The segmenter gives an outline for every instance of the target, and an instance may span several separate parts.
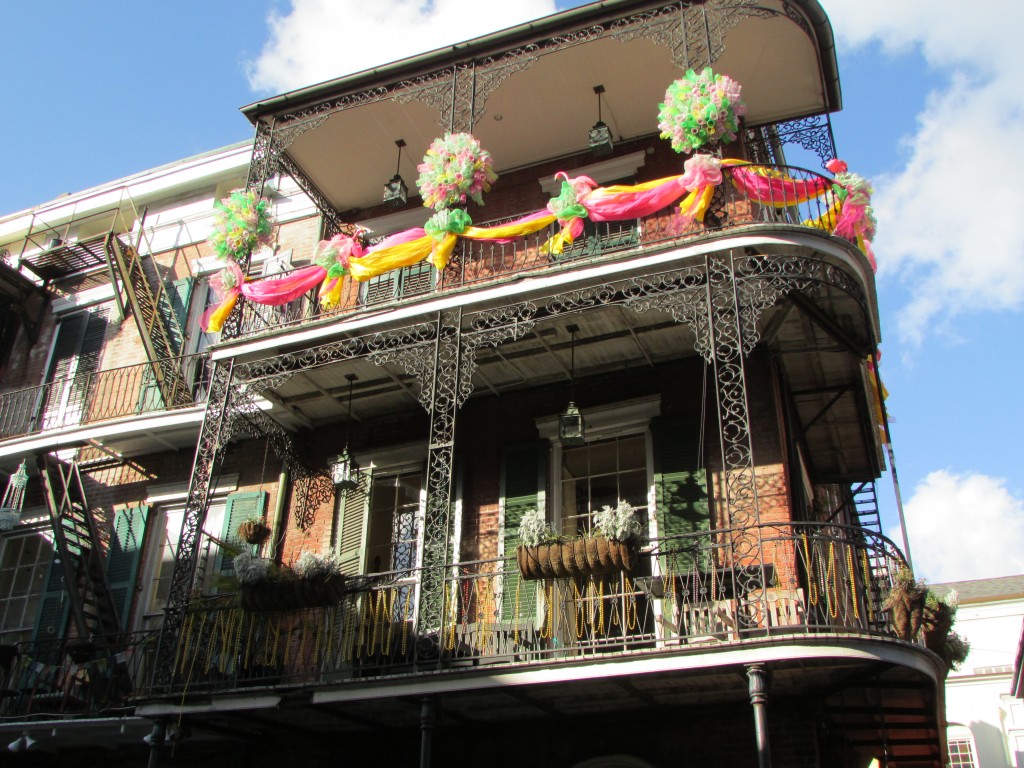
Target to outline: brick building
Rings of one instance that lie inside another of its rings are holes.
[[[879,532],[873,484],[884,470],[884,415],[871,365],[880,338],[870,248],[836,229],[854,180],[786,166],[785,152],[800,147],[822,165],[835,154],[829,116],[842,105],[830,23],[814,0],[662,5],[611,0],[244,107],[256,139],[0,219],[0,239],[8,250],[0,461],[13,478],[23,459],[29,474],[19,521],[2,534],[0,577],[6,681],[0,723],[16,752],[95,763],[335,763],[353,754],[382,763],[598,766],[724,765],[941,766],[943,753],[942,664],[922,646],[896,637],[883,602],[904,555]],[[747,109],[737,139],[703,156],[714,171],[702,186],[658,132],[658,106],[670,82],[709,65],[741,82]],[[500,177],[482,204],[468,203],[472,227],[425,234],[437,221],[410,188],[420,156],[438,135],[471,131],[491,154]],[[213,202],[240,186],[263,194],[276,214],[272,242],[240,260],[250,280],[219,334],[202,333],[200,318],[220,300],[209,292]],[[334,302],[313,285],[279,303],[264,298],[317,273],[318,243],[338,235],[360,248]],[[601,509],[622,503],[638,537],[626,545],[599,534]],[[540,513],[558,541],[526,547],[520,525]],[[572,192],[575,214],[560,217],[576,237],[565,238],[547,203]],[[328,578],[290,572],[331,551]],[[252,521],[269,529],[258,544],[243,540],[240,525]],[[707,208],[685,218],[678,207],[685,193]],[[644,195],[673,186],[680,192],[654,206]],[[276,577],[249,581],[239,559]]]

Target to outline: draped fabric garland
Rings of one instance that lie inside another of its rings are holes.
[[[321,243],[314,264],[280,276],[247,282],[235,261],[209,280],[221,303],[206,314],[204,329],[218,331],[240,295],[253,302],[269,306],[283,305],[318,287],[322,306],[329,308],[339,303],[344,275],[360,283],[387,272],[425,261],[442,271],[459,239],[500,243],[540,231],[557,221],[560,230],[541,246],[544,253],[559,254],[583,232],[584,219],[608,223],[647,217],[678,202],[678,222],[682,228],[703,221],[714,192],[726,176],[745,198],[759,205],[783,208],[821,198],[827,209],[820,217],[802,222],[804,226],[820,229],[855,242],[875,266],[870,244],[876,226],[870,203],[871,187],[862,177],[848,172],[842,160],[828,163],[835,178],[796,179],[775,168],[698,153],[684,163],[684,173],[633,185],[599,186],[592,178],[560,172],[555,177],[562,182],[560,193],[544,208],[507,223],[488,227],[473,226],[462,209],[443,209],[424,226],[399,232],[368,248],[361,243],[366,232],[337,236]]]

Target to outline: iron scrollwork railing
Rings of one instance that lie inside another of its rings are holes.
[[[155,657],[158,632],[144,631],[113,637],[94,637],[92,641],[74,640],[44,640],[20,643],[15,646],[0,646],[0,682],[4,695],[0,711],[5,722],[51,721],[65,718],[125,715],[130,713],[140,692],[149,688],[149,678]]]
[[[208,394],[210,369],[208,355],[197,354],[88,373],[77,376],[58,378],[44,384],[0,394],[0,440],[37,432],[186,407],[204,403]],[[188,387],[188,397],[174,403],[166,403],[157,382],[156,366],[174,367]]]
[[[500,242],[460,240],[446,269],[439,275],[404,279],[401,274],[389,278],[395,287],[388,290],[348,290],[339,306],[328,311],[320,306],[316,289],[286,305],[271,307],[240,301],[237,327],[224,337],[279,333],[282,328],[357,314],[371,304],[385,305],[420,300],[427,295],[455,291],[515,278],[520,275],[574,269],[584,265],[620,258],[641,248],[647,251],[740,229],[761,227],[805,229],[824,234],[814,223],[827,215],[832,201],[829,195],[802,201],[783,199],[753,200],[746,192],[730,183],[721,185],[703,223],[681,223],[674,206],[641,219],[618,222],[587,222],[583,235],[561,253],[548,253],[542,246],[558,230],[556,225],[526,236]],[[766,172],[781,172],[798,181],[822,184],[831,180],[817,173],[787,166],[765,165]],[[510,218],[481,223],[481,226],[506,223]],[[727,179],[733,171],[726,167],[723,172]]]
[[[514,558],[438,565],[431,568],[352,578],[340,599],[326,607],[244,611],[231,595],[190,604],[177,645],[171,690],[196,692],[297,681],[319,683],[495,666],[522,667],[558,659],[577,660],[675,652],[692,644],[740,644],[773,637],[815,634],[892,637],[889,616],[882,606],[904,557],[890,540],[857,527],[803,523],[760,525],[760,566],[768,576],[755,612],[743,593],[749,586],[742,573],[750,564],[735,561],[735,531],[712,530],[651,541],[632,574],[521,581]],[[441,583],[439,604],[444,616],[443,627],[416,628],[412,595],[416,581]]]

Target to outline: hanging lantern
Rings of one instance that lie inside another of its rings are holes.
[[[575,402],[575,337],[579,326],[573,325],[566,326],[571,335],[570,401],[565,411],[559,415],[559,433],[560,441],[563,446],[577,446],[585,443],[585,424],[581,413]]]

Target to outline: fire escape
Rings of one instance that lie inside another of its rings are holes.
[[[29,233],[20,260],[22,265],[41,279],[47,288],[73,277],[75,292],[108,283],[114,286],[114,293],[121,316],[133,315],[149,365],[144,386],[156,389],[165,407],[185,406],[192,402],[190,387],[176,358],[182,353],[185,337],[175,312],[171,295],[160,278],[157,265],[138,251],[145,215],[138,219],[131,205],[63,224],[60,229],[41,223]],[[51,454],[40,454],[36,458],[54,534],[54,543],[68,589],[70,613],[78,637],[102,643],[122,633],[121,621],[106,577],[106,557],[83,483],[77,457],[64,461]],[[140,220],[138,241],[131,245],[122,233],[131,229],[126,224]],[[83,410],[87,408],[93,393],[83,392]],[[98,229],[100,234],[80,236]],[[138,393],[123,393],[119,396],[138,396]]]

